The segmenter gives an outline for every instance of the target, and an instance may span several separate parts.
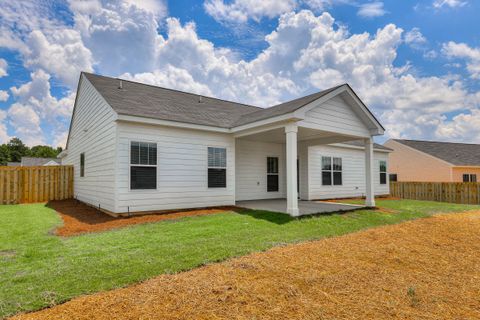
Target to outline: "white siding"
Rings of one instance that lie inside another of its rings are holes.
[[[117,212],[136,211],[163,210],[228,205],[234,205],[235,199],[235,139],[227,134],[206,132],[193,130],[118,122],[118,151],[117,178],[118,192],[117,196],[118,204]],[[130,166],[130,141],[151,142],[157,143],[157,190],[130,190],[129,178]],[[207,169],[208,163],[207,158],[209,146],[218,147],[225,147],[227,151],[227,188],[208,188]]]
[[[309,179],[310,183],[309,194],[311,200],[317,199],[341,198],[363,196],[365,193],[365,154],[364,150],[352,149],[323,145],[325,146],[315,146],[309,147]],[[322,156],[342,157],[342,161],[343,171],[342,175],[343,181],[343,185],[339,186],[322,186],[321,161]],[[374,187],[376,195],[385,195],[389,193],[388,173],[387,176],[387,184],[380,185],[380,174],[379,165],[381,160],[387,161],[387,172],[388,170],[388,153],[380,152],[374,152]]]
[[[270,143],[237,139],[236,144],[236,201],[246,200],[265,199],[286,198],[285,156],[285,144]],[[279,157],[279,192],[267,192],[267,157]]]
[[[74,166],[74,194],[79,200],[111,211],[115,211],[115,183],[114,178],[115,160],[115,113],[84,76],[83,76],[77,99],[74,116],[72,122],[67,156],[62,160],[62,164],[69,164]],[[85,153],[85,177],[80,177],[80,153]]]
[[[312,109],[306,113],[305,119],[298,124],[301,126],[312,127],[321,130],[342,134],[366,137],[370,137],[369,129],[365,125],[359,117],[353,110],[340,96],[337,96]]]

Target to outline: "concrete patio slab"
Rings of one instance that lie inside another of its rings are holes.
[[[366,207],[362,205],[342,204],[338,203],[319,201],[298,201],[299,213],[301,215],[305,215],[343,211],[348,211],[360,209]],[[263,210],[275,212],[287,213],[287,203],[285,199],[268,199],[264,200],[259,200],[237,201],[235,206],[256,210]]]

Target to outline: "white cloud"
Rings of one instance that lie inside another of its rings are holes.
[[[67,93],[64,98],[58,99],[52,96],[50,90],[50,75],[41,69],[31,73],[31,81],[18,87],[12,87],[11,91],[19,103],[27,104],[35,110],[42,118],[50,121],[54,121],[58,118],[65,118],[70,116],[73,108],[74,98],[74,93],[72,92]]]
[[[379,1],[375,1],[375,2],[366,3],[359,6],[360,7],[357,13],[360,17],[369,18],[377,17],[385,15],[387,12],[384,8],[384,3]]]
[[[130,0],[116,1],[106,0],[102,2],[91,2],[87,5],[80,5],[80,1],[71,1],[70,6],[74,14],[75,28],[80,31],[85,46],[89,48],[95,58],[96,67],[101,74],[117,75],[127,71],[136,73],[152,70],[155,57],[155,49],[158,37],[157,30],[159,26],[157,22],[159,15],[165,12],[160,1],[148,1]]]
[[[467,1],[455,0],[435,0],[433,3],[433,7],[438,9],[443,7],[446,6],[450,7],[452,8],[465,6],[467,3]]]
[[[50,40],[39,30],[32,31],[26,39],[26,44],[29,49],[24,55],[24,62],[27,67],[35,69],[41,68],[57,76],[60,80],[71,88],[75,87],[78,81],[80,71],[93,71],[93,59],[90,50],[84,46],[78,31],[67,29],[57,31],[50,35]]]
[[[267,106],[348,81],[387,127],[387,135],[394,137],[407,137],[440,139],[447,138],[439,128],[448,127],[454,121],[444,117],[446,113],[466,113],[478,107],[478,102],[474,102],[458,77],[420,77],[410,72],[410,65],[398,67],[394,66],[397,55],[397,49],[405,40],[402,29],[390,24],[374,33],[350,34],[346,28],[337,26],[332,16],[327,13],[317,16],[308,10],[295,13],[288,13],[280,17],[278,28],[266,37],[267,47],[254,60],[248,61],[229,59],[228,51],[218,49],[210,42],[198,37],[193,23],[182,24],[176,19],[167,19],[167,38],[159,37],[154,71],[124,75],[133,79],[159,85],[181,89],[262,106]],[[464,140],[473,139],[474,135],[464,131]]]
[[[443,137],[448,140],[453,141],[465,141],[465,137],[471,137],[467,142],[471,142],[478,143],[480,140],[480,109],[473,109],[473,110],[463,113],[457,115],[450,121],[439,126],[436,131],[436,135]]]
[[[442,45],[442,53],[449,58],[457,58],[466,60],[467,62],[466,66],[471,78],[476,79],[480,79],[480,48],[473,48],[464,43],[457,43],[451,41]]]
[[[10,125],[15,129],[16,136],[17,136],[26,144],[30,146],[41,144],[45,144],[45,140],[43,132],[40,126],[40,118],[36,111],[30,106],[18,103],[14,103],[8,110],[8,116]]]
[[[227,4],[222,0],[205,0],[204,7],[207,13],[215,19],[219,21],[233,22],[240,23],[245,22],[250,19],[258,21],[264,17],[273,18],[282,14],[293,10],[296,6],[296,0],[265,0],[261,1],[251,0],[235,0],[232,2]]]
[[[41,69],[31,73],[31,81],[18,87],[12,87],[11,91],[16,100],[11,106],[8,111],[8,120],[11,126],[15,129],[16,135],[29,145],[42,144],[46,141],[42,126],[48,124],[55,129],[49,133],[55,137],[66,131],[72,111],[75,97],[75,92],[68,92],[63,98],[57,99],[51,95],[50,80],[50,75]]]
[[[65,131],[61,132],[58,133],[54,136],[52,145],[55,147],[60,147],[65,148],[68,137],[68,130],[63,130]]]
[[[9,141],[10,139],[10,137],[7,132],[6,122],[5,121],[7,116],[7,112],[3,110],[0,110],[0,144],[3,144]]]
[[[405,33],[405,43],[409,45],[414,48],[420,48],[425,44],[427,43],[427,40],[423,35],[420,30],[421,29],[414,27],[416,28],[413,28],[409,31]]]
[[[4,90],[0,90],[0,102],[4,102],[8,100],[9,96],[8,92]]]
[[[8,65],[7,61],[5,59],[1,59],[0,57],[0,78],[8,75],[7,69]]]

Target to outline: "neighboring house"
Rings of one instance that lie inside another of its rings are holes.
[[[22,157],[20,162],[9,162],[8,161],[7,166],[46,166],[61,165],[61,159],[59,158],[46,158],[26,157]]]
[[[74,190],[77,199],[111,212],[117,213],[231,205],[240,200],[287,198],[287,213],[298,216],[298,195],[304,200],[366,195],[366,205],[374,206],[374,194],[388,194],[389,190],[386,170],[388,149],[373,144],[373,136],[384,134],[384,128],[347,84],[342,85],[266,109],[169,89],[86,73],[81,73],[66,149],[62,152],[63,164],[74,164]],[[346,143],[353,140],[361,142]]]
[[[392,180],[403,181],[436,182],[477,182],[480,175],[480,144],[453,143],[449,142],[426,141],[393,139],[388,141],[383,145],[393,150],[389,157],[390,166],[389,170],[391,175]]]

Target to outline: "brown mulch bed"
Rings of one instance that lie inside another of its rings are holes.
[[[14,319],[433,319],[480,319],[480,211],[476,212],[442,215],[385,227],[376,228],[339,237],[282,247],[173,275],[163,275],[134,286],[77,298],[64,304],[30,314],[19,315]]]
[[[57,211],[63,221],[63,225],[58,227],[55,231],[55,234],[61,236],[71,236],[86,233],[102,231],[131,225],[154,222],[164,220],[171,220],[191,216],[199,216],[219,213],[235,209],[229,207],[192,210],[184,210],[168,212],[154,213],[143,215],[136,215],[129,217],[113,217],[95,208],[75,200],[64,200],[60,201],[51,201],[46,205]]]

